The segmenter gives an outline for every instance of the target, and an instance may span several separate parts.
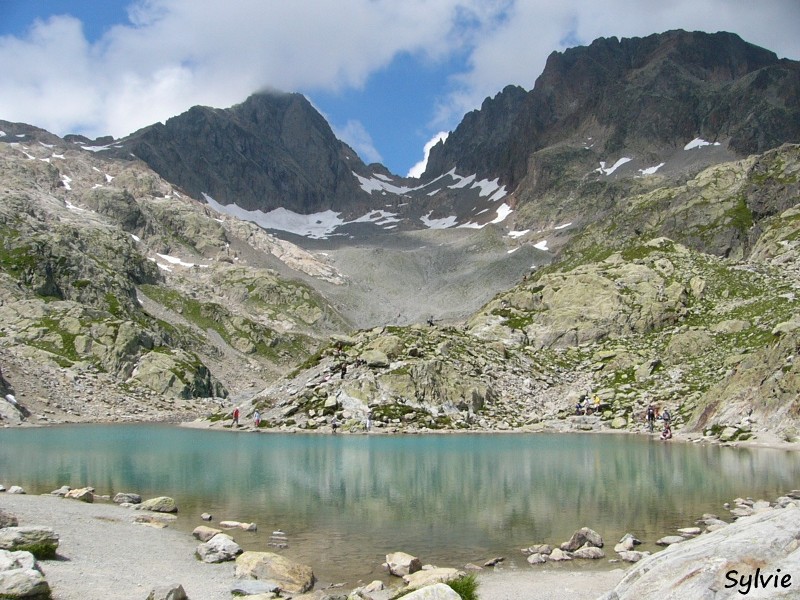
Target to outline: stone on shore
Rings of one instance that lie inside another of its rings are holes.
[[[0,530],[0,549],[15,551],[28,551],[38,558],[51,558],[55,556],[59,543],[59,536],[49,527],[33,526],[25,527],[8,527]]]
[[[178,512],[177,504],[173,498],[163,496],[146,500],[137,505],[137,509],[144,510],[148,510],[154,512],[173,513]]]
[[[167,585],[159,586],[151,590],[146,600],[189,600],[184,589],[181,584],[169,584]]]
[[[420,588],[437,583],[442,583],[465,576],[466,572],[451,568],[436,568],[428,569],[426,568],[406,575],[401,577],[408,588]]]
[[[594,547],[602,548],[604,544],[602,537],[595,531],[587,527],[584,527],[579,530],[574,532],[570,540],[561,544],[560,549],[567,552],[573,552],[578,549],[587,544]]]
[[[26,492],[22,487],[15,485],[13,485],[8,488],[7,493],[10,494],[26,494]]]
[[[64,496],[65,498],[76,499],[88,503],[94,503],[94,489],[90,487],[85,487],[83,488],[72,489],[66,492]]]
[[[201,525],[195,528],[192,533],[193,537],[197,539],[202,542],[207,542],[211,539],[216,535],[222,533],[222,530]]]
[[[18,521],[17,517],[0,509],[0,528],[13,527],[18,526]]]
[[[115,495],[112,502],[119,504],[141,504],[142,500],[141,495],[133,493],[121,492]]]
[[[62,497],[65,497],[67,493],[71,491],[71,487],[67,485],[64,485],[59,488],[50,492],[51,495]]]
[[[204,563],[219,563],[234,560],[243,550],[231,537],[223,533],[219,533],[207,541],[198,545],[196,549],[196,554]]]
[[[437,583],[432,585],[418,589],[408,594],[403,596],[404,600],[460,600],[460,595],[447,585],[443,583]]]
[[[420,559],[403,552],[396,552],[386,555],[386,561],[385,565],[391,574],[400,577],[419,571],[422,567]]]
[[[275,553],[265,552],[245,551],[236,558],[235,577],[242,579],[270,580],[274,582],[283,590],[293,593],[304,593],[313,587],[315,578],[311,567],[291,560]]]

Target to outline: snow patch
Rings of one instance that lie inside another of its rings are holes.
[[[712,145],[717,146],[722,145],[718,142],[711,143],[700,138],[695,138],[684,146],[684,150],[689,150],[706,146]]]
[[[386,177],[381,175],[378,179],[378,174],[371,178],[364,177],[354,172],[351,173],[359,180],[361,189],[370,194],[374,191],[395,193],[393,194],[404,194],[416,188],[412,188],[405,186],[396,186],[389,183]]]
[[[72,179],[66,175],[62,175],[62,182],[66,190],[70,190],[72,189],[70,185],[72,181]]]
[[[392,223],[396,223],[400,221],[400,219],[396,218],[397,214],[382,210],[374,210],[352,221],[345,222],[347,223],[363,223],[370,222],[379,225],[384,225]]]
[[[531,231],[528,229],[524,230],[518,231],[510,231],[507,236],[513,239],[517,239],[529,233]]]
[[[534,244],[534,248],[544,251],[549,251],[547,239]]]
[[[207,194],[203,193],[204,198],[211,208],[220,213],[236,217],[242,220],[253,222],[263,228],[280,230],[315,239],[325,239],[334,232],[336,228],[344,224],[344,220],[339,217],[340,213],[329,210],[323,212],[306,215],[298,214],[283,208],[278,208],[266,213],[260,210],[252,211],[246,210],[235,205],[221,205]]]
[[[495,224],[503,222],[513,210],[508,204],[504,203],[497,209],[497,217],[489,223]]]
[[[611,174],[624,164],[631,161],[633,159],[626,157],[622,157],[615,162],[611,167],[606,167],[606,161],[600,161],[600,167],[594,171],[607,176]]]
[[[554,230],[561,230],[566,228],[572,225],[572,222],[568,222],[570,223],[567,223],[554,227]]]
[[[425,215],[419,218],[425,226],[431,229],[445,229],[454,227],[457,223],[457,216],[450,216],[439,219],[431,219],[430,216],[432,211]]]
[[[169,255],[157,254],[161,259],[172,265],[178,265],[184,267],[190,268],[196,266],[203,268],[209,267],[209,265],[205,264],[188,263],[179,258]]]
[[[659,169],[665,165],[663,162],[655,166],[644,169],[640,169],[639,171],[643,176],[651,175],[655,174]]]
[[[464,188],[468,186],[474,182],[477,176],[475,173],[466,177],[463,177],[456,175],[454,170],[452,170],[447,174],[451,174],[454,179],[457,179],[456,183],[449,186],[447,186],[451,189],[460,189]]]

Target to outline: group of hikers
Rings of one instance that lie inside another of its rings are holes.
[[[666,409],[659,413],[659,409],[650,403],[646,411],[645,418],[648,430],[651,434],[654,430],[656,420],[660,418],[663,422],[663,429],[659,438],[664,441],[668,440],[672,438],[671,423],[671,417],[670,412]]]
[[[654,432],[656,421],[660,419],[663,421],[663,429],[660,435],[660,439],[664,441],[668,440],[672,438],[671,422],[671,413],[666,409],[660,411],[658,407],[650,403],[645,414],[645,420],[647,428],[650,433]],[[591,401],[587,395],[578,401],[575,407],[575,415],[589,415],[599,413],[603,404],[601,398],[596,394]]]
[[[587,396],[585,397],[576,404],[576,415],[590,415],[600,411],[602,403],[601,398],[596,394],[591,402]]]

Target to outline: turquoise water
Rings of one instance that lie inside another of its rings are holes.
[[[200,523],[200,512],[211,512],[215,518],[257,522],[258,533],[236,533],[236,540],[248,549],[267,549],[271,531],[281,528],[290,540],[286,555],[309,562],[323,581],[352,581],[376,577],[386,553],[402,549],[439,566],[461,566],[500,555],[526,567],[520,548],[536,543],[561,543],[582,525],[594,528],[612,545],[628,530],[650,544],[678,527],[690,526],[705,511],[727,516],[721,504],[738,496],[772,499],[800,485],[800,456],[785,451],[740,449],[658,442],[644,436],[557,434],[370,436],[235,433],[146,425],[88,425],[0,430],[0,484],[20,484],[31,493],[45,493],[62,485],[95,487],[98,493],[137,492],[146,497],[169,494],[181,507],[177,527],[189,531]]]

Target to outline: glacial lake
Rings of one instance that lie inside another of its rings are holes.
[[[562,543],[580,526],[589,526],[603,535],[611,557],[614,543],[627,531],[636,534],[651,551],[655,540],[691,524],[706,511],[729,517],[722,505],[738,496],[770,499],[800,486],[800,454],[777,450],[736,448],[659,442],[646,436],[571,434],[346,435],[233,433],[155,425],[84,425],[0,430],[0,484],[20,484],[30,493],[46,493],[63,485],[95,487],[98,493],[135,492],[146,498],[164,494],[176,498],[180,511],[175,527],[188,532],[201,523],[199,514],[210,511],[215,519],[257,522],[257,533],[235,532],[234,537],[246,549],[267,550],[272,530],[283,529],[290,545],[282,553],[311,565],[321,581],[355,583],[381,577],[385,553],[401,550],[417,555],[426,563],[459,567],[498,556],[507,556],[505,568],[529,568],[520,549],[536,543]],[[574,564],[562,568],[608,568],[605,559],[587,567]]]

